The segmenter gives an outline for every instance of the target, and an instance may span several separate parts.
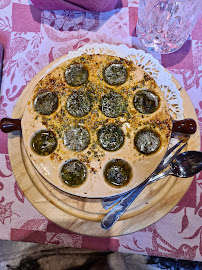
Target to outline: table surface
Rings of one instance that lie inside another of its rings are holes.
[[[105,43],[118,45],[123,44],[139,49],[145,50],[137,39],[135,32],[138,7],[137,0],[122,0],[122,8],[103,13],[56,11],[41,11],[32,6],[28,0],[5,0],[0,5],[0,41],[4,47],[3,76],[0,101],[0,118],[11,116],[14,107],[25,86],[39,71],[49,63],[72,50],[76,50],[86,44]],[[0,131],[0,239],[62,245],[69,247],[86,248],[109,251],[129,252],[133,253],[201,261],[202,255],[202,172],[195,177],[188,191],[172,211],[156,223],[140,231],[125,236],[109,238],[97,238],[78,234],[62,229],[45,218],[30,204],[21,191],[13,175],[9,159],[7,145],[7,135]],[[169,55],[152,54],[166,68],[167,68],[186,90],[192,102],[197,114],[201,131],[202,131],[202,19],[197,24],[190,37],[180,50]]]

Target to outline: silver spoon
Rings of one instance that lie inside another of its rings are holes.
[[[171,162],[169,169],[155,176],[152,180],[155,181],[159,179],[163,178],[169,175],[173,175],[177,177],[188,178],[193,176],[198,173],[202,170],[202,152],[196,151],[188,151],[180,154],[176,156],[174,161]],[[116,205],[105,215],[101,222],[101,227],[104,229],[108,229],[112,227],[112,225],[116,223],[137,197],[147,185],[148,181],[145,180],[139,187],[139,188],[134,190],[129,193]]]

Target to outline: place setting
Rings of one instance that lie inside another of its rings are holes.
[[[202,156],[199,148],[200,138],[196,114],[189,98],[181,86],[151,55],[139,50],[132,49],[124,45],[93,44],[84,46],[76,51],[72,51],[51,63],[37,74],[26,87],[20,97],[14,109],[11,119],[5,118],[1,120],[1,130],[9,134],[8,144],[11,163],[16,180],[27,198],[38,211],[61,227],[83,234],[98,236],[112,236],[123,235],[144,228],[158,220],[168,213],[184,195],[192,181],[194,175],[202,170]]]

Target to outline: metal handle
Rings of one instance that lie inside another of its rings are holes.
[[[21,120],[19,119],[4,118],[2,119],[1,119],[0,123],[0,127],[1,131],[5,133],[9,133],[15,131],[21,131]]]
[[[132,191],[127,195],[114,207],[105,215],[101,222],[101,227],[104,229],[108,229],[112,227],[114,223],[120,219],[120,218],[129,207],[135,199],[142,191],[147,185],[149,181],[149,179],[146,179],[139,187],[139,188]]]
[[[150,182],[150,178],[144,181],[139,188],[132,191],[127,195],[115,206],[105,215],[101,222],[101,227],[104,229],[108,229],[112,227],[121,217],[129,207],[142,191]],[[167,176],[171,173],[170,169],[168,169],[168,170],[159,175],[153,178],[155,178],[155,180],[163,178]]]

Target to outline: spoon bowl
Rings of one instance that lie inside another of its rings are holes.
[[[152,180],[152,182],[156,181],[169,175],[173,175],[177,177],[184,178],[188,178],[193,176],[198,173],[202,170],[202,152],[198,151],[186,151],[188,152],[184,152],[176,156],[174,160],[171,163],[169,169],[155,176]]]
[[[180,154],[181,155],[176,156],[175,160],[171,163],[170,169],[173,175],[177,176],[178,177],[186,178],[191,177],[198,173],[202,170],[202,152],[198,151],[189,151],[185,152]]]

